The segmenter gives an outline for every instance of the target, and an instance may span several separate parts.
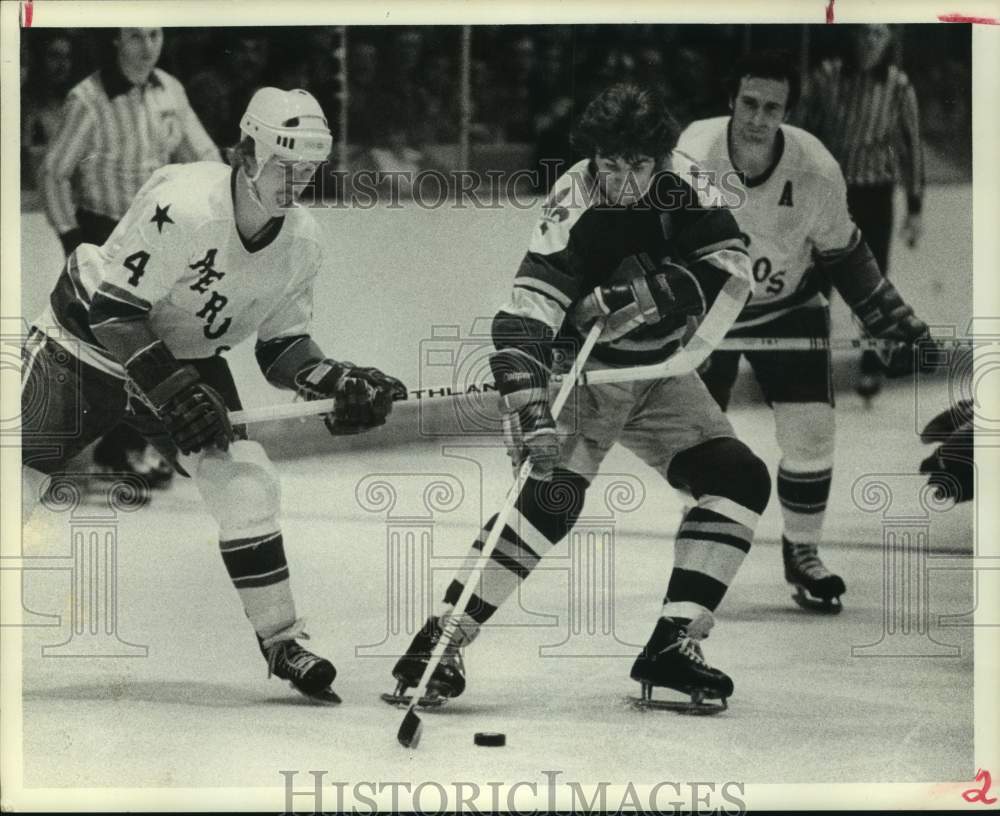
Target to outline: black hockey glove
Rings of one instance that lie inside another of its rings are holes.
[[[189,454],[213,447],[226,451],[234,435],[223,398],[212,387],[201,381],[199,373],[191,366],[180,364],[160,340],[132,357],[125,365],[130,381],[129,386],[150,407],[163,423],[171,439],[181,453]]]
[[[490,366],[500,395],[504,439],[514,467],[518,469],[526,458],[531,458],[533,478],[549,481],[559,458],[560,447],[556,432],[556,425],[551,412],[548,393],[549,371],[540,361],[524,350],[511,347],[494,352],[490,358]]]
[[[295,382],[297,392],[307,400],[335,399],[335,411],[324,416],[325,424],[332,435],[356,434],[384,424],[395,400],[405,400],[407,396],[406,386],[399,380],[371,367],[358,367],[349,362],[338,362],[331,359],[325,359],[309,365],[296,375]]]
[[[974,422],[972,400],[962,400],[931,419],[921,433],[921,440],[925,443],[943,441],[932,454],[922,461],[919,472],[929,474],[928,484],[934,488],[938,499],[953,498],[958,503],[971,500],[974,494]]]
[[[614,273],[612,282],[596,288],[582,299],[573,311],[574,324],[584,334],[597,319],[605,319],[605,327],[601,336],[601,342],[610,342],[643,325],[666,324],[669,329],[685,327],[689,318],[697,318],[704,315],[706,308],[705,296],[695,276],[683,266],[668,262],[656,266],[648,255],[644,253],[627,257]]]
[[[875,338],[900,341],[906,344],[879,355],[889,377],[898,377],[910,375],[916,370],[926,371],[935,369],[936,365],[925,362],[935,356],[925,351],[934,345],[927,324],[918,318],[911,307],[905,303],[899,293],[890,281],[883,279],[872,293],[863,301],[850,305],[866,334]]]

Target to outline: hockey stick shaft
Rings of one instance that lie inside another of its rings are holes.
[[[526,459],[520,466],[515,480],[509,489],[504,503],[496,517],[478,558],[466,579],[462,592],[454,605],[454,610],[431,654],[397,734],[397,740],[406,747],[414,747],[419,739],[420,720],[415,711],[456,632],[459,618],[464,614],[478,581],[499,541],[500,536],[530,474],[532,466],[530,459]],[[579,352],[569,373],[564,377],[551,408],[552,419],[558,418],[576,382],[576,377],[582,370],[599,336],[603,326],[601,321],[592,327]]]
[[[740,352],[769,351],[890,351],[901,345],[896,341],[871,339],[779,338],[734,338],[723,340],[718,350]],[[688,373],[692,369],[680,364],[679,354],[662,363],[633,367],[598,369],[581,373],[578,379],[580,385],[598,385],[606,383],[649,380]],[[304,418],[330,413],[334,410],[335,400],[329,399],[306,402],[296,402],[246,409],[230,413],[230,421],[235,424]],[[405,405],[443,399],[452,399],[473,394],[495,391],[493,383],[481,383],[457,388],[453,385],[409,390]],[[935,342],[946,348],[971,347],[971,340],[942,339]],[[565,377],[553,376],[552,384],[561,384]]]

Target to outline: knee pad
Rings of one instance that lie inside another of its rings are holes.
[[[280,483],[273,465],[261,445],[255,441],[237,440],[232,443],[227,452],[211,451],[202,458],[197,469],[196,482],[209,512],[217,519],[222,540],[247,538],[277,531],[280,506]]]
[[[523,488],[517,504],[518,511],[550,542],[554,544],[562,539],[569,531],[575,523],[582,511],[589,482],[582,476],[572,471],[562,468],[556,468],[551,479],[547,482],[529,478]]]
[[[723,437],[710,440],[684,452],[683,457],[675,457],[675,462],[681,461],[678,470],[671,463],[670,482],[676,486],[686,486],[694,497],[698,499],[705,495],[721,497],[736,503],[758,515],[766,508],[771,493],[771,479],[766,464],[750,450],[744,443],[733,437]]]
[[[802,469],[820,469],[832,466],[834,451],[835,428],[834,409],[826,403],[775,403],[773,407],[777,441],[782,453],[785,465]]]

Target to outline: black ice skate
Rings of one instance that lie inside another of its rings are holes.
[[[819,558],[817,545],[791,542],[783,536],[783,555],[786,581],[793,585],[796,591],[792,598],[802,608],[828,614],[838,614],[843,610],[840,598],[846,591],[846,585],[841,577],[830,572]]]
[[[395,692],[381,694],[383,700],[394,705],[409,705],[412,697],[405,692],[419,685],[433,650],[442,636],[442,629],[438,617],[431,617],[415,636],[404,656],[400,657],[393,669],[393,676],[397,682]],[[454,643],[448,646],[427,687],[427,693],[418,704],[424,707],[438,707],[449,699],[459,696],[465,689],[465,671],[460,649]]]
[[[332,690],[331,685],[336,676],[336,670],[331,662],[313,653],[299,645],[295,638],[309,639],[300,620],[290,627],[266,639],[258,638],[261,650],[268,662],[268,676],[274,676],[288,681],[293,688],[314,702],[332,705],[341,703],[341,698]]]
[[[632,698],[636,707],[664,709],[693,714],[714,714],[727,709],[726,699],[733,693],[733,681],[724,673],[708,665],[698,642],[712,625],[710,616],[704,616],[692,624],[684,619],[660,618],[649,641],[632,666],[631,678],[641,683],[641,699]],[[690,701],[653,700],[652,693],[653,687],[664,687],[689,695]],[[720,704],[704,702],[708,699],[721,700]]]

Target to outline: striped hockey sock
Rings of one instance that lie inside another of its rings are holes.
[[[558,542],[549,539],[516,509],[512,513],[482,574],[477,588],[471,596],[464,615],[460,619],[460,630],[467,635],[466,642],[472,639],[481,624],[486,622],[506,599],[515,593],[541,559]],[[497,520],[495,514],[484,526],[471,548],[456,578],[451,582],[444,596],[444,603],[450,607],[457,602],[482,551],[485,541]],[[452,614],[449,608],[444,614]]]
[[[777,492],[783,515],[785,538],[792,542],[818,544],[821,538],[824,519],[832,482],[832,467],[812,467],[807,469],[791,466],[784,459],[780,462],[777,478]]]
[[[262,638],[266,638],[284,629],[297,619],[289,581],[289,573],[280,530],[251,537],[220,541],[220,549],[225,566],[243,604],[247,616],[257,634]]]
[[[545,554],[564,538],[577,520],[583,506],[588,483],[581,475],[558,467],[550,482],[529,479],[523,488],[474,591],[464,613],[457,622],[463,643],[469,643],[478,633],[480,625],[488,620],[502,603],[516,591]],[[453,615],[451,607],[456,604],[482,551],[484,544],[497,519],[495,514],[484,526],[469,552],[458,575],[446,591],[442,616]]]
[[[685,514],[676,537],[674,563],[661,616],[695,620],[706,611],[713,612],[721,602],[750,548],[759,514],[727,498],[703,494],[695,506]]]

